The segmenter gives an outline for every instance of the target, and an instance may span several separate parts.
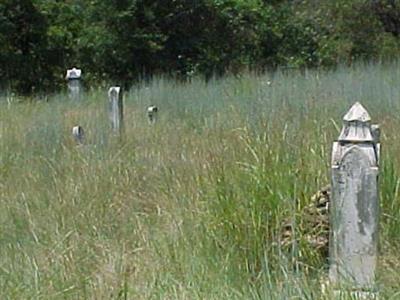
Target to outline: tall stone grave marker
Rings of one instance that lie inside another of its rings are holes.
[[[72,69],[67,70],[66,78],[68,81],[68,87],[69,95],[70,99],[75,100],[80,100],[81,88],[81,81],[80,83],[81,77],[81,69],[72,68]]]
[[[120,87],[116,86],[110,88],[108,92],[109,104],[109,117],[111,124],[111,128],[114,133],[119,134],[122,132],[123,128],[123,104],[122,91]]]
[[[355,295],[360,295],[374,288],[375,275],[378,253],[377,247],[378,243],[378,223],[379,215],[378,182],[380,147],[379,136],[379,127],[371,124],[370,116],[364,107],[357,101],[343,118],[343,128],[337,141],[333,143],[332,158],[332,196],[330,212],[331,233],[330,238],[330,266],[329,275],[331,283],[339,287],[345,286],[357,291]]]

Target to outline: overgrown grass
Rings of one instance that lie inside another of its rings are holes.
[[[2,99],[0,114],[0,299],[323,299],[320,282],[326,275],[326,263],[315,250],[301,244],[287,254],[279,245],[280,226],[285,218],[300,219],[300,209],[308,204],[313,193],[329,182],[331,144],[338,135],[342,117],[353,102],[360,101],[368,109],[374,121],[382,126],[381,199],[380,263],[378,281],[382,297],[392,299],[399,297],[400,266],[398,259],[400,220],[399,176],[400,120],[400,69],[398,65],[366,65],[329,72],[309,71],[302,73],[281,72],[260,76],[250,74],[206,83],[196,80],[188,84],[175,83],[161,78],[134,88],[125,95],[125,136],[120,140],[109,132],[106,110],[106,90],[88,92],[85,101],[74,103],[61,94],[49,97],[49,101],[19,102],[17,98]],[[86,130],[86,145],[77,147],[72,140],[71,130],[77,123]],[[147,123],[145,107],[155,103],[160,109],[158,122],[152,126]]]

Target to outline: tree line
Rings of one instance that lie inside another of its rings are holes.
[[[358,60],[394,59],[400,55],[400,0],[394,0],[150,0],[1,0],[0,8],[0,81],[12,90],[28,94],[36,91],[56,88],[63,84],[63,77],[67,68],[74,66],[84,69],[85,80],[93,82],[111,81],[128,84],[142,78],[148,78],[156,74],[167,74],[184,80],[193,76],[202,76],[208,78],[229,73],[237,73],[247,69],[260,71],[281,66],[292,68],[331,66],[343,63],[350,64]]]

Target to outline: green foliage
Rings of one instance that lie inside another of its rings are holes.
[[[76,66],[83,69],[86,81],[99,82],[108,81],[128,85],[138,79],[160,74],[166,74],[185,79],[200,75],[209,78],[227,73],[238,73],[246,69],[263,70],[280,66],[294,68],[328,66],[368,59],[391,59],[399,56],[400,22],[400,5],[398,1],[379,0],[375,1],[351,0],[316,1],[312,0],[293,1],[285,0],[270,1],[254,0],[199,0],[195,1],[179,0],[156,1],[144,0],[103,0],[81,1],[19,0],[15,1],[5,0],[0,5],[0,49],[1,77],[8,81],[13,89],[25,93],[48,87],[57,88],[61,85],[66,68]]]
[[[46,64],[47,44],[46,34],[48,26],[46,20],[37,8],[33,5],[32,1],[26,0],[5,0],[0,3],[0,77],[15,80],[15,88],[25,93],[31,92],[37,87],[43,85],[48,78],[50,74]]]

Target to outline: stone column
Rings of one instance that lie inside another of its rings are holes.
[[[68,81],[68,87],[69,95],[70,99],[78,101],[80,100],[81,88],[81,82],[80,84],[81,76],[81,69],[72,68],[72,69],[67,70],[67,73],[66,78]]]
[[[343,128],[337,141],[333,143],[332,158],[332,196],[330,212],[330,223],[331,227],[330,242],[330,266],[329,275],[331,283],[339,287],[347,287],[354,291],[354,295],[358,295],[374,288],[377,258],[379,207],[378,181],[380,149],[379,136],[379,127],[371,124],[371,118],[363,106],[357,102],[351,108],[343,118]]]
[[[119,134],[122,132],[123,128],[123,104],[122,91],[120,87],[116,86],[110,88],[108,92],[109,102],[109,117],[111,124],[111,129],[112,129],[114,133]]]

